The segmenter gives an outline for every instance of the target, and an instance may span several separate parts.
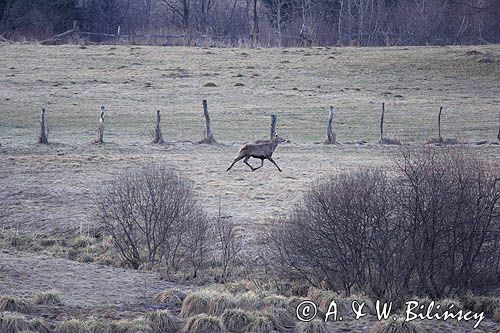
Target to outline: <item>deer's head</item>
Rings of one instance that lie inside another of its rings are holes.
[[[291,141],[285,139],[281,137],[277,134],[276,133],[273,139],[275,142],[280,143],[286,143]]]

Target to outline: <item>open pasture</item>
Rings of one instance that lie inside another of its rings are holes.
[[[206,210],[215,216],[220,199],[224,215],[229,215],[242,227],[247,242],[244,249],[252,252],[254,236],[263,231],[263,226],[286,214],[312,181],[336,172],[363,167],[387,166],[401,147],[378,144],[381,103],[385,102],[385,135],[402,141],[403,145],[421,146],[437,135],[436,121],[439,108],[443,107],[442,125],[444,138],[456,138],[464,147],[495,163],[499,163],[500,146],[495,144],[499,126],[500,46],[359,48],[263,49],[232,49],[87,45],[46,46],[0,43],[0,231],[5,234],[63,238],[70,234],[87,232],[95,225],[95,207],[101,187],[126,170],[148,164],[168,164],[191,180]],[[144,312],[155,293],[172,285],[154,274],[52,258],[53,250],[34,255],[4,249],[0,255],[0,271],[8,272],[0,282],[0,295],[28,296],[57,288],[72,315],[87,316],[104,303],[121,312],[108,314],[112,318]],[[278,134],[291,142],[280,145],[273,157],[284,172],[280,172],[267,160],[262,169],[253,172],[241,162],[226,172],[242,143],[268,138],[271,113],[278,115]],[[207,98],[216,145],[200,145],[193,143],[203,138],[204,123],[202,103]],[[340,145],[323,145],[329,104],[337,110],[334,126]],[[47,109],[50,145],[36,145],[41,107]],[[151,144],[156,110],[161,110],[163,135],[167,145]],[[93,145],[101,105],[106,106],[104,145]],[[488,332],[496,324],[489,322],[483,331]],[[367,331],[353,323],[352,331]]]
[[[168,163],[193,180],[209,211],[216,212],[219,196],[226,214],[231,215],[248,229],[285,213],[308,184],[317,178],[345,168],[382,165],[397,148],[377,145],[381,102],[386,102],[385,136],[401,139],[404,144],[420,145],[437,135],[436,120],[439,107],[443,106],[443,138],[451,137],[467,143],[486,158],[498,158],[499,147],[494,145],[474,146],[474,142],[495,140],[498,129],[500,66],[500,46],[445,47],[267,49],[227,49],[130,46],[43,46],[27,44],[0,44],[0,175],[2,182],[0,223],[4,226],[32,233],[43,233],[93,224],[93,207],[99,187],[113,175],[135,166],[150,163]],[[278,147],[275,158],[284,171],[280,173],[267,161],[263,169],[253,173],[240,161],[229,174],[224,171],[236,156],[241,143],[269,137],[270,114],[278,114],[278,134],[292,142]],[[207,99],[212,121],[212,130],[219,146],[195,145],[184,141],[198,141],[203,137],[204,123],[201,100]],[[328,105],[335,106],[337,113],[334,126],[340,146],[325,146],[317,143],[324,141]],[[46,108],[51,146],[36,145],[40,108]],[[166,141],[179,143],[160,146],[150,144],[156,109],[161,110],[163,135]],[[106,106],[105,145],[92,145],[101,104]],[[366,145],[348,144],[362,140],[367,141]],[[206,87],[206,83],[215,83],[216,87]]]

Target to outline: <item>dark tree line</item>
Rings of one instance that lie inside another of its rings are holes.
[[[232,37],[247,42],[253,35],[261,46],[322,45],[408,45],[496,43],[500,42],[500,2],[496,0],[0,0],[0,35],[14,39],[43,39],[70,29],[74,20],[79,21],[80,30],[97,33],[116,33],[120,25],[122,34],[132,35],[151,34],[172,34],[207,35],[221,37]]]

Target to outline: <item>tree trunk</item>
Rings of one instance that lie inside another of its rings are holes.
[[[342,29],[343,20],[343,16],[344,0],[341,0],[340,3],[340,8],[338,20],[338,38],[337,45],[339,46],[343,46],[342,37],[343,32]]]
[[[189,29],[189,0],[183,0],[183,12],[182,16],[183,22],[184,32],[187,33]]]
[[[159,144],[163,144],[164,142],[161,131],[160,124],[161,119],[160,110],[157,110],[157,117],[155,130],[154,135],[154,139],[153,143]]]
[[[101,110],[99,122],[99,126],[98,127],[96,140],[93,143],[100,144],[104,143],[103,139],[104,133],[104,117],[105,107],[103,106],[101,106]]]
[[[270,138],[273,139],[276,134],[277,116],[273,114],[272,116],[271,114],[271,125]]]
[[[251,48],[253,48],[257,46],[258,44],[258,37],[260,32],[259,29],[258,19],[257,4],[257,0],[254,0],[253,7],[253,26],[252,31]]]
[[[40,128],[40,134],[38,139],[38,143],[41,144],[48,144],[47,134],[46,134],[45,115],[45,109],[42,109],[41,113]]]
[[[335,110],[332,105],[331,107],[330,105],[329,111],[327,127],[327,131],[326,138],[324,143],[327,144],[339,144],[336,140],[336,134],[333,129],[333,123],[335,115]]]
[[[205,135],[204,139],[198,142],[198,143],[203,144],[201,143],[208,144],[215,144],[217,143],[213,137],[213,135],[211,131],[211,126],[209,113],[208,111],[207,100],[203,100],[204,118],[205,116],[206,126]]]

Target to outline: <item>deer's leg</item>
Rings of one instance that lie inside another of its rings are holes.
[[[263,167],[264,159],[264,158],[259,159],[261,160],[261,166],[254,168],[254,171]]]
[[[272,158],[273,157],[268,157],[267,159],[275,165],[280,172],[282,172],[282,171],[276,163]]]
[[[233,162],[230,166],[226,171],[228,171],[233,167],[235,163],[244,158],[246,156],[238,156]]]
[[[248,161],[250,157],[251,156],[247,156],[244,160],[244,163],[250,167],[253,172],[255,169],[252,165],[249,164]]]

